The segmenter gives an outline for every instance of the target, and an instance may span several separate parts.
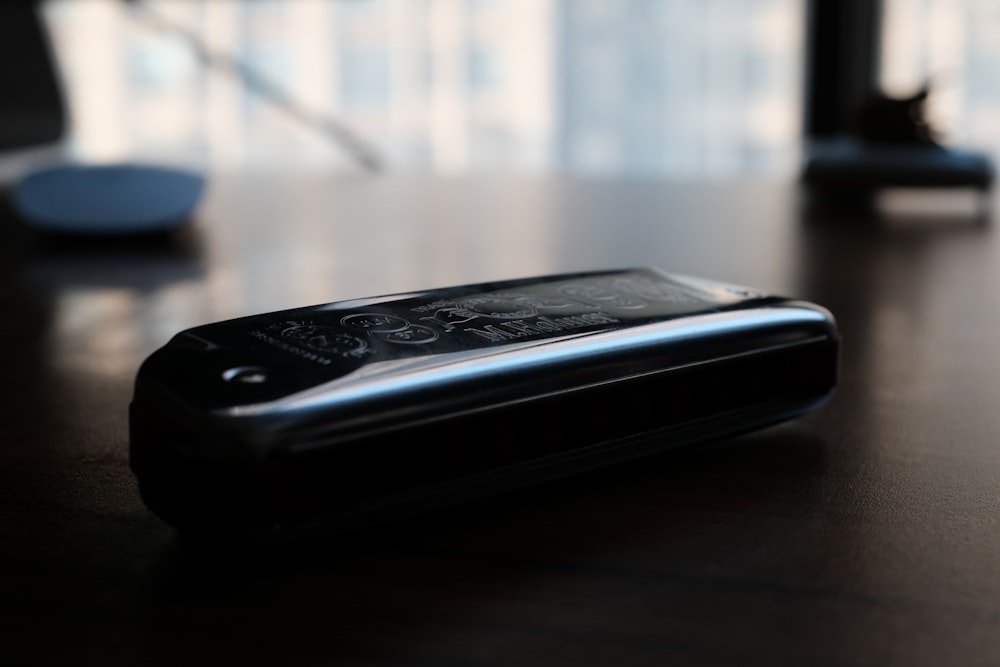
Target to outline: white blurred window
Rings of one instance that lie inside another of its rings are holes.
[[[44,12],[64,74],[73,120],[71,151],[81,159],[94,161],[138,157],[205,161],[212,165],[305,164],[328,168],[352,166],[352,157],[320,129],[324,119],[332,119],[375,147],[390,169],[453,172],[475,170],[697,177],[791,174],[796,170],[800,143],[804,0],[140,0],[132,4],[103,0],[48,0]],[[265,99],[232,68],[206,66],[196,40],[213,56],[231,57],[291,102],[294,112]]]
[[[887,93],[900,97],[911,95],[929,81],[931,85],[931,96],[927,105],[928,115],[946,143],[972,146],[1000,156],[1000,0],[885,0],[881,71],[881,83]]]

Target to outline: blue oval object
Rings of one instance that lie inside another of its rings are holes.
[[[48,231],[77,234],[136,234],[164,231],[182,224],[189,219],[204,189],[204,178],[195,173],[180,169],[134,164],[111,165],[72,165],[56,167],[28,175],[12,188],[12,203],[18,214],[29,224]]]

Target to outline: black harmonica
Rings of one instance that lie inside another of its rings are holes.
[[[819,306],[736,286],[666,274],[652,268],[538,277],[331,303],[203,325],[180,333],[146,360],[138,372],[130,414],[130,462],[147,507],[182,531],[221,539],[264,539],[328,534],[516,488],[677,446],[740,433],[798,416],[822,404],[835,387],[839,336],[831,314]]]

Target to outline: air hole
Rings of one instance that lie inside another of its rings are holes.
[[[267,372],[265,368],[250,366],[244,367],[237,367],[229,369],[223,372],[222,376],[225,381],[246,384],[259,384],[264,383],[267,379]]]

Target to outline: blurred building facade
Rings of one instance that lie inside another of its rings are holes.
[[[803,0],[149,0],[130,4],[96,0],[50,0],[44,10],[64,77],[73,118],[71,150],[80,159],[99,161],[143,157],[244,165],[293,163],[326,167],[351,167],[351,157],[320,131],[259,94],[226,58],[230,57],[293,101],[297,113],[314,118],[333,117],[378,149],[391,169],[441,172],[498,171],[700,177],[794,173],[800,155]]]
[[[927,107],[928,115],[946,142],[978,148],[1000,158],[1000,0],[884,0],[883,56],[881,66],[881,83],[888,93],[897,96],[911,95],[929,81],[931,94]]]

